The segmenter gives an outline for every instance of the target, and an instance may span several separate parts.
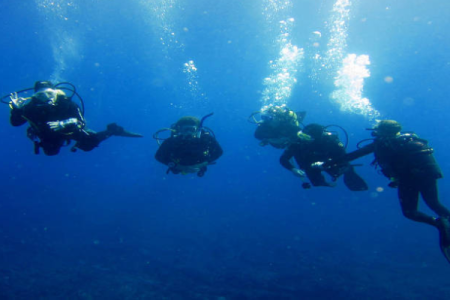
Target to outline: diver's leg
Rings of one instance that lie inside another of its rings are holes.
[[[44,139],[39,142],[39,147],[41,147],[46,155],[48,156],[52,156],[56,155],[60,152],[60,148],[61,148],[65,141],[66,140],[50,139]]]
[[[90,151],[97,147],[103,141],[110,137],[112,135],[105,131],[99,132],[97,133],[91,130],[83,130],[83,131],[79,133],[75,136],[72,138],[77,141],[76,142],[75,146],[72,148],[78,148],[84,151]]]
[[[437,179],[426,179],[420,183],[421,188],[420,191],[423,198],[428,207],[434,211],[438,216],[448,218],[450,217],[450,210],[440,203],[438,194]]]
[[[333,186],[327,182],[326,182],[325,178],[322,174],[320,170],[311,168],[307,168],[306,167],[305,172],[308,178],[313,186]]]
[[[363,191],[368,190],[368,186],[364,179],[358,175],[355,171],[353,166],[349,166],[345,171],[343,176],[344,182],[348,189],[352,191]]]
[[[403,214],[407,218],[417,222],[425,223],[433,226],[437,226],[435,218],[418,211],[419,195],[419,188],[416,182],[412,180],[400,180],[398,188],[398,195]]]
[[[420,191],[423,198],[426,204],[435,212],[441,217],[435,220],[436,226],[439,231],[439,236],[440,248],[447,261],[450,262],[450,223],[449,219],[450,215],[450,211],[440,203],[438,195],[437,180],[435,179],[425,179],[420,182]]]
[[[143,137],[140,134],[127,131],[122,127],[115,123],[107,124],[107,129],[103,131],[97,132],[88,129],[82,131],[72,138],[77,141],[77,142],[74,148],[78,148],[84,151],[90,151],[99,146],[100,143],[112,136],[133,137]]]

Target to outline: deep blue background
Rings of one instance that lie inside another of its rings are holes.
[[[0,94],[32,86],[35,81],[49,79],[61,57],[67,62],[60,78],[74,83],[85,101],[88,126],[99,131],[112,121],[145,135],[144,139],[112,138],[93,151],[72,153],[66,147],[56,158],[33,154],[32,143],[25,137],[25,127],[15,128],[9,125],[9,108],[5,105],[1,111],[0,133],[2,137],[0,179],[2,186],[0,205],[0,299],[247,299],[450,299],[450,267],[439,251],[437,231],[433,228],[407,220],[401,214],[395,190],[376,191],[377,187],[386,187],[387,180],[369,166],[371,156],[360,160],[365,166],[357,169],[371,186],[368,192],[350,193],[339,180],[337,188],[303,190],[298,179],[278,165],[280,150],[259,146],[253,135],[255,127],[246,120],[250,113],[259,109],[263,78],[271,74],[267,63],[278,56],[274,38],[278,24],[268,22],[262,14],[265,1],[187,1],[175,0],[173,8],[163,21],[151,8],[164,1],[53,1],[60,6],[41,7],[51,1],[1,1]],[[353,3],[348,33],[348,53],[369,54],[371,77],[366,80],[364,93],[385,118],[392,118],[429,140],[445,175],[449,173],[448,83],[450,73],[449,30],[450,2],[439,0],[361,1]],[[165,175],[166,168],[153,159],[158,146],[150,136],[159,128],[168,126],[184,115],[202,116],[210,112],[216,113],[206,122],[214,131],[225,152],[216,165],[209,168],[205,177]],[[343,112],[329,100],[332,82],[313,83],[308,77],[312,63],[306,59],[288,103],[292,109],[308,111],[306,123],[339,124],[347,129],[350,136],[349,150],[355,150],[357,141],[370,136],[364,129],[374,124],[363,117]],[[279,15],[296,18],[292,43],[307,50],[310,33],[317,30],[326,34],[325,22],[329,19],[333,1],[296,0],[290,10]],[[193,97],[181,66],[192,58],[198,69],[198,84],[207,97]],[[169,24],[178,42],[161,45],[160,38],[168,39],[161,24]],[[450,206],[447,177],[440,181],[441,202]],[[63,47],[60,58],[52,49],[55,44]],[[60,37],[70,37],[75,45],[59,42]],[[383,81],[387,75],[395,80],[390,84]]]

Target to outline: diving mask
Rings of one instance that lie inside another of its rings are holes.
[[[46,104],[50,104],[54,105],[56,101],[58,93],[57,94],[57,90],[50,88],[45,88],[40,90],[34,94],[34,98],[35,98],[39,101]]]
[[[197,133],[198,127],[194,125],[184,125],[179,128],[179,134],[184,137],[195,136]]]
[[[377,128],[369,128],[365,130],[370,130],[371,132],[371,136],[377,138],[390,138],[395,137],[399,134],[395,132],[390,132],[385,130],[381,130]]]
[[[261,116],[261,120],[267,122],[273,120],[273,115],[268,113],[262,113]]]

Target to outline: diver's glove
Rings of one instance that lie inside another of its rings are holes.
[[[10,104],[11,108],[14,108],[19,109],[23,107],[29,99],[23,98],[18,96],[17,92],[13,92],[15,93],[11,93],[10,98],[11,99]]]
[[[305,172],[301,170],[296,168],[292,168],[291,171],[294,175],[294,176],[299,177],[305,177]]]
[[[180,171],[176,169],[177,164],[174,162],[170,162],[167,164],[168,168],[166,172],[166,174],[169,174],[171,172],[175,174],[181,173],[180,172]]]
[[[75,118],[70,118],[65,120],[59,121],[53,121],[47,122],[51,130],[56,131],[60,131],[66,129],[74,129],[79,128],[79,124],[80,124],[79,120]]]
[[[391,182],[387,185],[391,188],[398,188],[399,184],[399,182],[397,178],[392,177],[390,178]]]
[[[307,182],[305,182],[302,184],[302,188],[305,189],[310,189],[311,188],[311,184]]]
[[[320,162],[316,162],[312,164],[311,163],[311,167],[314,169],[324,170],[325,169],[324,162],[322,162],[318,161]]]
[[[201,167],[199,171],[197,172],[197,176],[199,177],[203,177],[206,171],[207,171],[207,167],[206,166],[202,166],[204,167]]]

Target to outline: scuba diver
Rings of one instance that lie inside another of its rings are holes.
[[[332,183],[327,182],[321,170],[313,165],[315,162],[338,158],[342,157],[346,152],[346,145],[344,146],[337,135],[327,131],[327,128],[335,125],[324,126],[314,123],[305,126],[297,141],[289,145],[280,158],[281,165],[292,172],[296,176],[302,178],[306,175],[311,183],[305,182],[301,186],[306,189],[310,188],[312,183],[313,186],[324,186],[333,187],[339,176],[343,175],[345,185],[352,191],[364,191],[368,189],[366,182],[356,173],[353,166],[348,163],[326,169],[325,172],[329,174],[332,178]],[[294,157],[299,167],[297,169],[291,161]],[[344,129],[344,133],[347,135]]]
[[[373,142],[336,160],[315,164],[322,169],[332,168],[344,164],[363,156],[374,153],[375,158],[371,165],[380,168],[383,175],[390,179],[389,187],[398,188],[398,196],[403,214],[407,218],[417,222],[425,223],[435,227],[439,230],[440,242],[440,248],[446,259],[450,262],[450,211],[440,203],[438,195],[437,180],[442,178],[442,173],[433,155],[433,149],[428,146],[428,142],[411,132],[401,133],[401,124],[393,120],[382,120],[375,127],[367,130],[372,130]],[[438,218],[430,216],[422,212],[418,211],[419,195],[421,195],[427,206],[439,216]]]
[[[223,154],[223,150],[216,140],[213,131],[202,125],[205,119],[213,115],[213,113],[207,115],[200,120],[196,117],[188,116],[182,117],[170,128],[164,128],[157,131],[153,137],[158,141],[159,147],[155,155],[156,160],[169,167],[166,173],[182,174],[195,173],[200,177],[204,176],[208,165],[212,165]],[[158,137],[159,133],[170,130],[171,136],[166,139]],[[161,139],[164,142],[160,143]]]
[[[274,147],[280,149],[286,148],[289,144],[297,139],[297,135],[301,130],[300,125],[306,114],[306,112],[300,112],[296,113],[284,105],[276,106],[271,105],[263,107],[263,109],[250,115],[249,122],[259,125],[258,126],[254,134],[255,138],[261,141],[259,145],[264,146],[269,144]],[[260,116],[260,120],[258,120],[254,117],[259,114]]]
[[[35,154],[39,154],[41,147],[46,155],[51,156],[58,154],[61,147],[69,145],[72,139],[76,141],[75,145],[71,148],[71,152],[75,152],[77,148],[86,151],[90,151],[96,147],[103,141],[112,136],[135,137],[142,137],[142,135],[126,131],[115,123],[107,124],[107,129],[100,132],[96,132],[85,128],[86,124],[84,117],[84,106],[81,98],[76,91],[73,85],[65,82],[54,85],[49,81],[36,81],[34,87],[15,92],[0,99],[4,103],[8,103],[11,109],[10,122],[12,126],[20,126],[28,122],[27,136],[34,142],[34,150]],[[34,90],[34,94],[30,97],[26,98],[19,97],[19,94],[30,90]],[[81,107],[71,100],[75,94],[80,99]],[[72,92],[71,96],[67,96],[63,90],[67,90]],[[10,102],[4,101],[9,97]],[[71,88],[63,87],[67,85],[71,86]]]

